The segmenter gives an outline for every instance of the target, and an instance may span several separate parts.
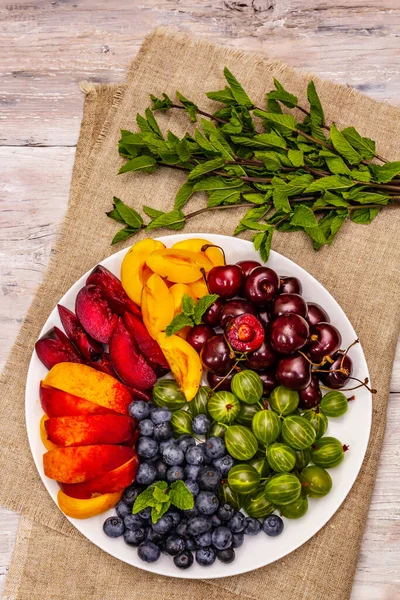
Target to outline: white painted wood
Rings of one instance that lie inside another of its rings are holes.
[[[7,355],[39,283],[42,279],[68,199],[69,184],[82,110],[82,98],[78,84],[81,79],[105,82],[119,81],[129,61],[136,53],[145,35],[157,25],[171,25],[228,45],[258,51],[284,60],[292,65],[356,87],[375,98],[400,104],[400,45],[398,35],[400,27],[400,0],[354,0],[338,3],[320,0],[210,0],[204,3],[193,0],[143,0],[139,2],[96,0],[72,3],[59,0],[33,0],[16,4],[0,0],[0,81],[0,160],[2,174],[0,181],[0,366],[4,365]],[[400,480],[398,476],[400,425],[400,347],[399,343],[393,371],[386,436],[351,600],[397,600],[400,596]],[[0,593],[3,588],[17,529],[18,515],[0,508]]]

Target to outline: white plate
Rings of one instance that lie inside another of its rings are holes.
[[[236,552],[236,560],[227,566],[217,561],[210,567],[201,567],[196,563],[185,572],[174,567],[171,557],[161,555],[160,561],[148,565],[139,559],[135,548],[127,547],[122,538],[112,539],[103,534],[102,525],[106,517],[114,514],[114,510],[86,520],[68,519],[86,538],[113,556],[129,564],[161,575],[193,579],[217,578],[235,575],[256,569],[283,557],[301,546],[325,525],[341,505],[349,492],[360,470],[368,444],[372,413],[372,397],[366,388],[359,388],[356,393],[357,399],[349,404],[349,409],[343,417],[329,420],[328,434],[338,438],[350,447],[342,463],[330,471],[334,485],[328,496],[320,499],[310,499],[308,513],[299,520],[285,520],[285,529],[278,538],[270,538],[262,532],[256,537],[245,536],[244,544]],[[315,279],[297,264],[274,251],[267,264],[281,275],[292,275],[299,278],[303,286],[303,294],[306,300],[315,302],[323,306],[330,316],[332,323],[340,329],[343,340],[343,347],[347,347],[357,336],[345,313],[327,290]],[[48,372],[33,351],[28,373],[26,388],[26,419],[28,436],[32,453],[39,473],[49,493],[55,502],[59,488],[56,482],[44,476],[42,459],[45,449],[40,438],[39,422],[43,414],[39,399],[39,384]],[[180,240],[192,237],[203,237],[224,248],[228,262],[249,259],[260,259],[251,242],[226,236],[199,234],[179,234],[157,238],[168,246]],[[354,368],[354,376],[363,379],[369,375],[365,357],[360,343],[350,350]],[[85,283],[87,272],[69,290],[59,302],[73,311],[77,293]],[[116,275],[120,276],[120,266],[126,250],[122,250],[101,262]],[[42,334],[55,325],[62,327],[55,307],[43,327]]]

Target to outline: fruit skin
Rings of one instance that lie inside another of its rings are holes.
[[[257,306],[264,307],[277,296],[279,289],[280,281],[277,273],[268,267],[260,266],[253,269],[247,278],[244,287],[244,295],[247,300]]]
[[[208,290],[207,285],[203,277],[202,276],[199,280],[189,284],[187,284],[190,289],[191,295],[196,299],[202,298],[204,296],[208,294]]]
[[[263,384],[264,394],[268,395],[278,384],[274,367],[270,367],[259,371],[258,370],[258,374]]]
[[[108,344],[118,321],[118,316],[112,311],[110,306],[106,300],[101,288],[93,284],[85,285],[78,293],[75,302],[75,313],[84,329],[90,336],[99,342]]]
[[[220,326],[224,329],[228,324],[231,319],[241,315],[245,313],[256,315],[257,314],[256,310],[253,305],[249,302],[245,300],[239,299],[232,299],[226,301],[219,311],[219,322]]]
[[[65,447],[90,445],[99,444],[123,444],[128,442],[132,437],[134,429],[136,428],[135,421],[129,417],[120,415],[81,415],[79,416],[66,416],[49,418],[45,424],[48,439],[57,445]]]
[[[136,452],[133,457],[121,466],[98,477],[84,482],[71,484],[63,483],[59,484],[61,488],[69,497],[87,499],[94,497],[99,494],[110,493],[116,492],[124,489],[131,485],[135,478],[139,464],[138,458]]]
[[[269,536],[275,537],[281,534],[283,530],[284,526],[282,519],[276,515],[271,515],[265,519],[262,526],[263,531]]]
[[[221,518],[221,508],[226,504],[231,508],[238,510],[242,507],[242,500],[241,496],[232,490],[227,482],[223,482],[218,489],[218,496],[221,504],[219,510],[217,514]],[[227,518],[222,520],[228,520]]]
[[[313,427],[308,420],[303,417],[296,415],[290,415],[284,419],[282,425],[282,437],[285,442],[294,449],[301,450],[311,446],[315,441],[316,437],[316,433]]]
[[[300,496],[302,487],[298,478],[294,475],[290,473],[282,473],[272,477],[266,484],[264,489],[265,495],[268,500],[276,505],[283,505],[288,504],[296,500]]]
[[[176,435],[183,435],[187,434],[191,435],[193,434],[192,427],[192,418],[190,414],[186,411],[182,410],[178,410],[173,413],[171,421]]]
[[[212,245],[210,241],[200,238],[191,238],[189,239],[183,240],[175,243],[172,247],[173,249],[188,250],[196,253],[200,253],[204,255],[214,266],[224,265],[224,256],[222,251],[217,247]],[[202,248],[207,245],[213,246],[203,250]]]
[[[270,410],[259,410],[254,416],[252,422],[252,429],[258,441],[259,441],[265,446],[274,442],[280,434],[281,430],[281,424],[276,414]]]
[[[187,401],[190,402],[196,394],[200,385],[202,374],[202,364],[199,356],[192,346],[185,340],[175,335],[168,337],[164,334],[160,334],[157,340],[170,366],[172,373]]]
[[[331,364],[328,363],[322,367],[327,371],[319,373],[319,378],[324,385],[330,388],[339,389],[345,386],[349,380],[349,378],[352,374],[353,368],[353,362],[349,355],[345,355],[344,358],[342,352],[336,352],[331,358],[335,361]],[[348,370],[348,376],[335,370],[342,368]]]
[[[164,243],[148,238],[136,243],[128,250],[123,259],[121,266],[121,282],[124,289],[127,294],[137,305],[141,305],[142,290],[146,279],[146,258],[153,251],[165,248]]]
[[[153,273],[146,282],[143,288],[141,305],[143,321],[147,330],[153,339],[158,340],[159,334],[165,330],[174,317],[174,299],[170,293],[167,285],[159,275]]]
[[[303,347],[306,343],[310,332],[308,324],[302,316],[295,314],[288,314],[277,317],[272,323],[270,330],[270,342],[273,349],[277,352],[283,354],[292,354]]]
[[[200,414],[208,415],[208,401],[211,395],[211,389],[207,386],[200,386],[198,391],[196,395],[193,399],[189,404],[189,411],[194,418]]]
[[[223,334],[217,334],[208,339],[200,355],[203,366],[207,369],[215,373],[223,375],[231,369],[234,363],[233,359],[230,356],[230,350]]]
[[[295,277],[291,276],[280,276],[280,294],[286,293],[302,295],[302,285],[299,279]]]
[[[311,302],[307,303],[308,309],[308,313],[306,318],[310,326],[311,327],[321,322],[325,322],[329,323],[330,319],[328,315],[324,309],[319,305],[315,303]]]
[[[322,393],[319,384],[318,379],[316,375],[312,375],[311,381],[309,385],[303,390],[299,390],[299,407],[303,409],[310,409],[316,407],[320,402],[322,397]]]
[[[57,448],[58,446],[49,439],[48,436],[46,429],[45,424],[49,418],[47,415],[43,415],[40,421],[40,425],[39,426],[40,430],[40,434],[41,440],[47,451],[48,450],[49,451]]]
[[[330,356],[337,352],[340,347],[342,340],[339,330],[330,323],[321,322],[310,328],[310,340],[307,345],[307,350],[314,363],[321,363],[326,356]]]
[[[261,265],[258,261],[252,260],[241,260],[243,261],[239,261],[236,263],[241,269],[245,278],[249,277],[248,276],[254,268],[261,266]]]
[[[44,474],[51,479],[64,483],[78,483],[99,477],[110,471],[114,470],[129,460],[135,455],[135,451],[127,446],[107,445],[93,445],[89,446],[83,446],[63,448],[59,448],[49,451],[43,455]]]
[[[341,392],[335,391],[331,391],[326,394],[322,399],[320,405],[320,410],[326,417],[333,418],[339,417],[343,415],[347,412],[348,408],[348,400],[345,395]]]
[[[295,466],[296,458],[295,451],[288,445],[276,442],[267,448],[267,457],[268,463],[272,470],[276,472],[288,472],[292,470]]]
[[[265,454],[261,455],[257,455],[247,462],[254,467],[259,473],[260,477],[264,478],[268,476],[270,473],[270,468],[266,459]]]
[[[270,367],[275,364],[277,357],[271,346],[268,341],[264,337],[264,340],[260,347],[255,351],[248,354],[244,365],[248,368],[252,370],[259,371]]]
[[[302,470],[299,476],[300,480],[303,485],[302,489],[304,494],[316,498],[322,497],[328,494],[332,487],[332,480],[328,472],[320,466],[311,465]]]
[[[66,362],[54,366],[49,372],[43,381],[44,386],[49,386],[110,409],[122,414],[128,414],[128,407],[132,399],[131,395],[125,386],[114,378],[104,373],[97,371],[89,366]]]
[[[117,374],[127,385],[135,387],[139,389],[149,389],[156,383],[157,379],[156,375],[141,353],[135,340],[131,335],[125,326],[123,321],[120,317],[111,337],[109,348],[111,361]]]
[[[320,411],[310,409],[304,412],[302,416],[308,420],[313,427],[316,433],[316,440],[322,437],[325,433],[327,429],[328,425],[328,420],[326,416]]]
[[[110,271],[102,265],[97,265],[92,271],[88,277],[86,283],[88,285],[93,284],[99,287],[112,310],[112,311],[121,316],[123,316],[126,311],[129,311],[136,316],[140,316],[141,314],[140,310],[136,303],[129,298],[124,289],[120,280]]]
[[[340,441],[336,438],[326,436],[328,437],[323,437],[317,440],[313,446],[311,452],[311,459],[315,465],[325,468],[332,468],[340,464],[344,458],[344,450]]]
[[[234,375],[231,385],[232,391],[241,401],[247,404],[255,404],[260,401],[263,394],[263,384],[258,374],[250,370],[244,370]]]
[[[109,353],[103,352],[100,356],[95,359],[97,360],[88,361],[86,364],[97,370],[110,375],[115,378],[119,378],[118,377],[112,364]]]
[[[68,393],[46,385],[42,381],[40,384],[40,400],[43,411],[50,417],[89,415],[116,414],[113,410],[88,401]]]
[[[307,304],[303,298],[299,294],[291,293],[281,293],[275,300],[272,306],[272,317],[275,318],[282,315],[287,314],[298,314],[304,318],[308,317],[307,316],[308,309]]]
[[[231,384],[233,377],[235,373],[234,371],[227,376],[223,375],[219,375],[210,371],[207,371],[207,380],[209,385],[212,389],[216,388],[216,391],[231,391]]]
[[[61,489],[58,493],[57,500],[59,506],[63,513],[70,518],[83,519],[89,518],[105,512],[116,505],[123,493],[123,490],[117,492],[104,494],[90,499],[81,499],[71,498],[65,494]]]
[[[260,406],[258,404],[254,405],[246,404],[241,402],[239,414],[236,419],[237,423],[246,426],[251,427],[253,418],[255,414],[261,410]]]
[[[305,515],[308,510],[308,501],[307,496],[300,495],[298,499],[288,504],[282,506],[278,506],[278,510],[280,511],[281,515],[289,519],[296,519],[300,518]]]
[[[226,448],[231,456],[239,460],[249,460],[254,456],[258,449],[258,445],[257,440],[253,433],[248,429],[240,425],[235,425],[228,427],[225,436]]]
[[[219,325],[219,313],[221,309],[225,304],[225,300],[220,297],[204,312],[202,319],[204,323],[212,327],[215,327]]]
[[[268,400],[272,410],[281,415],[286,416],[292,413],[297,409],[299,402],[299,394],[295,391],[280,385],[273,390],[270,395]]]
[[[246,496],[244,502],[244,508],[249,516],[255,518],[263,518],[267,516],[272,513],[276,509],[275,505],[270,502],[266,497],[264,491],[265,486],[263,484],[253,492],[247,495]]]
[[[240,267],[236,265],[226,265],[222,266],[213,267],[208,274],[207,282],[209,290],[211,294],[217,294],[223,299],[232,298],[240,293],[243,282],[243,273]]]
[[[54,327],[47,332],[36,342],[35,347],[36,352],[39,358],[46,368],[50,369],[55,365],[64,362],[84,363],[83,358],[69,339],[59,328]]]
[[[89,336],[85,331],[79,322],[78,319],[74,313],[62,305],[58,304],[57,306],[60,318],[65,331],[70,340],[74,343],[85,359],[90,361],[97,360],[100,355],[102,354],[104,349],[102,344]]]
[[[259,349],[264,340],[264,330],[259,320],[253,315],[249,313],[245,313],[230,320],[225,329],[225,335],[233,349],[240,352],[252,352]]]
[[[207,340],[212,337],[215,333],[213,329],[209,325],[199,324],[201,325],[196,325],[189,330],[186,340],[199,354],[204,346]]]
[[[311,448],[307,448],[303,450],[295,450],[296,460],[295,466],[297,470],[301,471],[302,470],[310,463],[311,457]]]
[[[202,277],[201,268],[207,272],[212,270],[212,264],[204,254],[194,252],[187,250],[172,248],[166,248],[152,252],[147,256],[146,261],[147,266],[155,273],[160,276],[167,278],[170,282],[177,283],[192,283],[198,280]]]
[[[152,401],[159,407],[164,406],[172,410],[177,410],[186,405],[186,400],[175,381],[171,379],[165,379],[157,382],[153,389]]]
[[[228,482],[232,490],[240,494],[246,494],[254,491],[258,488],[260,481],[260,474],[251,464],[235,464],[230,470],[228,474]]]
[[[166,374],[169,370],[169,365],[158,343],[150,335],[141,319],[130,313],[126,312],[123,318],[124,324],[130,334],[134,339],[139,349],[143,354],[146,360],[153,369],[161,375]]]
[[[290,356],[284,357],[278,362],[276,370],[276,376],[279,382],[286,387],[293,390],[298,391],[305,389],[311,382],[311,364],[300,354],[294,354]]]

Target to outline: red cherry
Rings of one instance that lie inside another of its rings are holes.
[[[300,354],[297,353],[290,356],[283,357],[278,363],[276,371],[276,375],[279,383],[290,389],[298,391],[303,390],[308,387],[311,381],[311,366],[307,359]]]
[[[320,388],[318,379],[316,375],[312,375],[311,381],[309,385],[303,390],[299,390],[299,407],[303,409],[309,409],[313,408],[319,404],[322,397],[322,393]]]
[[[294,293],[282,293],[277,297],[273,303],[271,311],[272,317],[276,317],[280,316],[284,314],[294,313],[306,318],[308,309],[307,308],[307,304],[303,298],[299,295]]]
[[[306,319],[309,323],[310,327],[316,325],[321,322],[325,322],[329,323],[330,319],[327,313],[322,307],[315,303],[311,302],[307,303],[308,307],[308,313]]]
[[[264,328],[265,331],[268,332],[270,327],[271,321],[271,317],[269,311],[265,309],[258,312],[258,318],[262,324]]]
[[[257,371],[268,368],[274,364],[277,358],[276,354],[273,350],[268,341],[265,338],[261,346],[257,350],[253,352],[248,354],[245,364],[246,368]]]
[[[248,313],[256,315],[256,311],[252,304],[246,300],[240,299],[232,299],[227,301],[221,308],[219,312],[219,323],[222,328],[226,328],[225,327],[231,319],[245,313]]]
[[[277,387],[279,383],[276,377],[275,368],[271,367],[258,372],[258,374],[261,379],[263,383],[264,392],[267,396],[275,387]]]
[[[340,347],[342,340],[341,335],[337,328],[329,323],[321,322],[310,328],[310,340],[307,346],[307,350],[311,358],[314,363],[319,363],[323,361],[324,357],[333,355]]]
[[[291,354],[301,348],[306,344],[309,333],[309,327],[304,318],[296,314],[289,314],[280,316],[272,322],[270,333],[270,342],[273,349],[280,354]]]
[[[202,350],[200,355],[203,365],[206,369],[215,373],[224,375],[231,369],[234,363],[233,359],[230,356],[230,349],[225,339],[223,334],[217,334],[207,340]]]
[[[221,308],[225,305],[225,301],[221,298],[219,298],[204,312],[202,319],[205,324],[210,326],[215,327],[219,325],[219,312]]]
[[[280,276],[280,293],[293,293],[301,295],[302,291],[302,285],[299,279],[295,277],[287,276]]]
[[[209,386],[213,389],[217,387],[216,391],[231,391],[231,383],[232,379],[236,372],[234,371],[227,376],[221,375],[208,371],[207,374],[207,379]]]
[[[267,267],[260,266],[253,269],[248,277],[247,277],[244,288],[244,295],[246,299],[257,306],[264,307],[277,296],[279,289],[280,281],[276,272]]]
[[[258,261],[252,260],[245,260],[235,263],[241,268],[245,278],[247,278],[253,269],[261,265]]]
[[[217,266],[212,268],[208,274],[207,282],[210,293],[218,295],[223,298],[232,298],[239,294],[241,288],[243,283],[243,273],[241,269],[238,265],[225,265],[223,266]]]
[[[319,378],[324,385],[330,388],[339,389],[345,386],[349,380],[349,378],[352,374],[353,368],[353,364],[352,360],[348,354],[343,358],[343,354],[340,352],[336,352],[331,358],[335,361],[331,364],[327,363],[323,368],[327,371],[323,373],[319,373]],[[347,370],[348,375],[336,371],[341,368]]]
[[[200,353],[204,346],[207,340],[211,337],[215,335],[214,329],[207,325],[195,325],[189,332],[185,340],[199,353]]]
[[[251,352],[257,350],[261,345],[264,340],[264,330],[259,320],[254,315],[247,313],[245,313],[229,321],[225,331],[225,335],[233,349],[240,352]]]

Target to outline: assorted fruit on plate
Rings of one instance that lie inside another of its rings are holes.
[[[193,565],[210,566],[216,561],[232,563],[246,536],[285,536],[284,530],[315,508],[308,500],[325,497],[334,488],[330,470],[353,458],[346,439],[327,434],[328,424],[341,418],[358,399],[353,390],[370,391],[366,370],[360,379],[354,376],[351,353],[360,348],[356,338],[344,349],[340,329],[332,324],[325,308],[302,297],[302,281],[294,275],[283,275],[251,258],[228,264],[223,247],[209,239],[173,236],[179,240],[168,248],[161,240],[143,239],[123,254],[119,278],[101,264],[95,267],[75,296],[75,312],[60,303],[57,308],[64,331],[55,325],[36,342],[36,354],[48,371],[40,383],[40,401],[44,414],[37,426],[46,451],[43,457],[43,475],[59,483],[58,505],[70,519],[88,519],[116,508],[103,522],[102,537],[123,539],[127,546],[137,548],[137,557],[146,564],[157,562],[162,554],[169,555],[178,569],[185,570]],[[361,462],[358,455],[354,477],[340,502],[351,487]]]

